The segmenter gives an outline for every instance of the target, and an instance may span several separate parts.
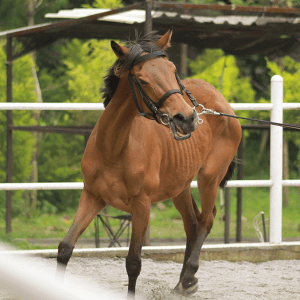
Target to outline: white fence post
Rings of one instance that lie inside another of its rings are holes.
[[[270,243],[278,243],[282,242],[282,158],[283,132],[283,128],[278,126],[271,125],[270,141],[270,178],[273,184],[270,189]],[[273,106],[271,113],[271,121],[276,122],[283,123],[283,78],[279,75],[274,75],[271,80],[271,102]]]

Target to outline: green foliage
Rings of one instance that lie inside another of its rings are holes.
[[[84,143],[83,136],[78,135],[49,134],[46,138],[41,146],[38,160],[39,170],[39,182],[78,182],[82,181],[80,165],[80,162],[83,155]],[[71,208],[77,207],[81,191],[79,190],[72,190],[52,191],[42,190],[38,192],[38,200],[39,198],[38,208],[47,212],[61,212]]]
[[[200,78],[210,83],[220,91],[228,102],[232,102],[239,103],[244,102],[251,103],[255,102],[255,92],[251,85],[249,77],[240,75],[239,69],[237,66],[235,57],[231,55],[226,56],[221,49],[207,49],[200,55],[199,55],[195,61],[190,61],[189,66],[194,74],[191,78]],[[239,115],[245,117],[249,117],[249,111],[239,111]]]
[[[67,45],[63,52],[66,57],[64,61],[68,68],[67,74],[70,78],[68,85],[68,90],[72,93],[71,102],[101,102],[101,96],[99,90],[103,84],[103,77],[106,73],[109,67],[115,62],[116,58],[110,46],[110,42],[107,40],[98,41],[93,39],[83,43],[76,39]]]
[[[197,57],[196,62],[190,61],[190,67],[194,74],[192,78],[200,78],[210,83],[218,89],[224,96],[229,102],[249,102],[253,103],[255,100],[255,93],[251,85],[248,77],[242,77],[236,64],[235,57],[231,55],[227,56],[224,55],[222,50],[219,49],[215,50],[205,50],[204,53]]]
[[[98,8],[111,8],[109,9],[119,8],[123,6],[121,0],[95,0],[92,5],[92,6],[88,5],[84,5],[81,7],[89,8],[93,8],[91,7]]]
[[[13,131],[13,182],[26,182],[32,168],[31,163],[34,141],[32,133],[17,131]],[[32,62],[31,57],[27,55],[14,62],[13,67],[13,97],[15,102],[34,102],[36,98],[34,80],[31,72]],[[0,111],[0,178],[1,182],[6,182],[6,111]],[[6,102],[6,69],[5,64],[6,58],[6,54],[4,50],[4,43],[0,41],[0,102]],[[34,120],[30,111],[13,111],[13,124],[21,126],[24,125],[34,125]],[[17,213],[24,208],[25,203],[22,200],[23,191],[17,191],[13,193],[13,214]],[[0,197],[0,205],[5,206],[4,197]]]
[[[67,66],[66,76],[69,78],[68,83],[68,91],[71,97],[66,101],[77,102],[91,102],[98,103],[102,101],[100,90],[103,86],[103,78],[106,74],[108,69],[112,66],[116,59],[116,57],[110,46],[110,41],[106,40],[102,40],[98,41],[93,39],[86,42],[82,42],[78,39],[74,39],[62,50],[65,65]],[[72,122],[72,124],[89,124],[94,125],[100,116],[100,113],[96,111],[90,112],[69,112],[69,115],[64,117],[66,122]]]
[[[26,11],[26,2],[23,0],[1,0],[0,3],[0,20],[1,18],[0,27],[1,30],[5,30],[13,28],[17,28],[25,26],[27,22],[25,13]]]
[[[34,102],[36,98],[34,80],[31,71],[32,61],[30,56],[25,56],[15,62],[13,66],[13,96],[15,102]],[[14,131],[13,136],[14,166],[14,172],[13,181],[20,182],[25,181],[31,170],[31,165],[30,165],[33,142],[33,137],[30,133]],[[5,166],[6,144],[6,111],[0,111],[0,146],[1,144],[0,153],[0,177],[2,182],[5,181]],[[5,65],[6,55],[3,49],[3,42],[0,45],[0,102],[6,102],[6,70]],[[32,125],[34,121],[30,112],[26,111],[14,111],[13,113],[14,125]]]

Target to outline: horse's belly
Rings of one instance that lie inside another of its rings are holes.
[[[159,184],[157,188],[155,193],[153,193],[152,199],[152,203],[163,201],[168,199],[173,198],[181,193],[189,187],[191,182],[192,182],[197,175],[197,168],[194,169],[196,170],[190,170],[190,172],[189,173],[181,171],[182,172],[178,172],[175,170],[162,174],[161,173]]]

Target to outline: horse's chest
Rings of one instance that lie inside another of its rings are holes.
[[[95,181],[95,185],[97,192],[106,203],[111,206],[118,208],[120,202],[126,205],[128,205],[131,198],[138,194],[144,182],[143,178],[144,176],[142,171],[138,168],[133,168],[129,166],[123,168],[117,167],[119,168],[108,168],[99,173]]]

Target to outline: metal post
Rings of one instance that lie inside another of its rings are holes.
[[[145,24],[144,33],[147,34],[151,32],[152,30],[152,17],[151,13],[152,9],[152,0],[146,0],[145,5],[145,19],[146,17]]]
[[[270,160],[270,178],[273,184],[270,189],[270,243],[280,243],[282,240],[282,176],[283,168],[282,170],[283,154],[283,127],[271,125],[271,131],[270,135],[271,139]],[[274,75],[271,80],[271,102],[273,105],[271,112],[271,121],[276,122],[283,123],[283,78],[278,75]]]
[[[265,221],[265,215],[263,211],[262,214],[261,212],[262,218],[263,230],[264,242],[267,242],[266,226]]]
[[[11,127],[13,124],[12,110],[7,110],[7,136],[6,159],[6,182],[11,184],[12,180],[12,141],[12,131]],[[7,56],[6,66],[7,68],[7,102],[12,102],[12,38],[8,36],[7,39],[7,46],[6,44]],[[6,232],[7,234],[11,232],[12,205],[12,191],[7,190],[6,193]]]
[[[91,131],[87,132],[85,132],[84,135],[84,149],[83,150],[85,151],[87,144],[88,141],[91,134]]]
[[[229,188],[225,188],[225,230],[224,239],[224,243],[229,243],[230,241],[230,190]]]
[[[237,189],[237,221],[236,240],[237,242],[241,242],[242,240],[242,233],[241,235],[242,229],[242,188],[240,187],[238,188]],[[238,181],[243,179],[243,166],[241,162],[243,159],[243,134],[242,137],[238,150],[238,158],[240,163],[238,163],[237,172]]]

